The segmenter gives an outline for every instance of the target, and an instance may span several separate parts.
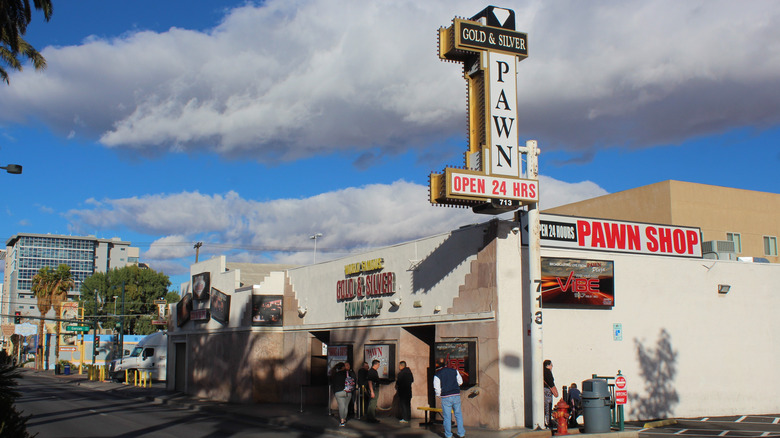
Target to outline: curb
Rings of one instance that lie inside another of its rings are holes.
[[[552,430],[531,430],[529,431],[525,431],[519,432],[511,438],[548,438],[552,437]]]
[[[644,424],[643,427],[644,429],[655,428],[670,425],[677,424],[677,420],[675,419],[667,419],[665,420],[661,420],[649,422]]]

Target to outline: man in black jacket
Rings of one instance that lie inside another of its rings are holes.
[[[402,423],[408,423],[411,418],[411,409],[412,385],[414,378],[410,369],[404,360],[399,363],[399,373],[396,382],[396,389],[400,404],[402,417],[400,421]]]
[[[372,423],[378,423],[379,421],[376,417],[377,400],[379,395],[379,377],[377,371],[380,365],[380,360],[373,359],[371,368],[368,371],[367,377],[369,401],[366,416],[366,421]]]

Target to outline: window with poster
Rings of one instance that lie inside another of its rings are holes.
[[[477,341],[462,341],[435,342],[434,346],[434,364],[440,358],[444,358],[446,366],[456,369],[460,374],[463,380],[462,388],[466,388],[477,385],[478,381],[477,358]]]
[[[282,326],[283,322],[283,295],[252,295],[252,326]]]
[[[396,372],[395,367],[395,344],[368,344],[364,346],[364,361],[368,363],[370,367],[374,359],[381,361],[377,371],[379,376],[379,379],[383,381],[390,381],[395,380],[395,376]]]
[[[335,366],[339,363],[350,363],[354,371],[353,355],[352,350],[352,345],[327,345],[327,361],[328,363],[327,367],[329,375],[333,373]]]

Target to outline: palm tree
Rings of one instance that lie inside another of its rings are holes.
[[[59,317],[61,312],[62,303],[67,300],[67,294],[75,285],[69,266],[61,263],[54,272],[48,267],[41,268],[38,273],[32,278],[32,289],[37,299],[37,303],[42,319],[53,307],[55,311],[55,317]],[[59,341],[61,326],[58,321],[55,325],[56,331],[55,357],[59,362]],[[44,335],[44,319],[39,320],[39,339],[43,339]]]
[[[53,273],[49,267],[45,265],[32,279],[32,290],[37,300],[37,305],[41,318],[39,321],[38,338],[39,340],[38,344],[39,352],[36,356],[36,367],[39,369],[43,368],[43,352],[42,347],[45,336],[44,316],[48,313],[52,306],[52,285],[54,277]]]
[[[72,277],[69,266],[64,264],[60,264],[54,274],[54,281],[52,289],[52,305],[55,311],[56,317],[61,317],[62,311],[62,303],[67,301],[67,293],[76,285]],[[56,359],[55,363],[59,363],[59,349],[61,329],[62,324],[58,321],[55,325],[56,329],[55,354]]]
[[[22,54],[32,61],[36,70],[43,70],[46,66],[46,62],[42,55],[22,38],[32,18],[30,0],[9,0],[0,2],[0,63],[5,64],[18,71],[22,71],[22,65],[17,56]],[[53,12],[52,0],[33,0],[33,5],[35,9],[43,11],[45,20],[49,21]],[[0,78],[8,84],[9,80],[6,70],[0,65]]]

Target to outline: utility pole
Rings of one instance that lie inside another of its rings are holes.
[[[532,423],[534,429],[541,429],[545,428],[544,421],[543,352],[541,290],[541,255],[540,220],[538,202],[529,204],[528,211],[528,228],[529,244],[528,257],[529,279],[529,292],[524,310],[530,313],[530,325],[528,331],[530,346],[530,370],[531,382],[530,387]],[[527,166],[527,179],[538,180],[538,157],[540,151],[535,140],[528,140],[524,148],[519,148],[521,153],[526,154]]]
[[[195,263],[198,263],[199,253],[199,248],[202,247],[203,243],[201,242],[197,242],[194,246],[194,247],[196,251]]]

